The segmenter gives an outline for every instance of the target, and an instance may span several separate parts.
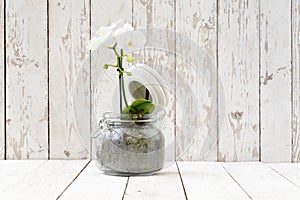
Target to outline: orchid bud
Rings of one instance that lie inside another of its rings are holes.
[[[105,64],[101,67],[104,69],[108,69],[108,65],[106,64]]]
[[[135,61],[134,57],[133,57],[129,55],[126,57],[126,61],[131,63]]]
[[[130,72],[126,72],[128,76],[132,76],[132,73]]]

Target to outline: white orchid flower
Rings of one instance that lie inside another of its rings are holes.
[[[121,20],[119,20],[113,23],[109,26],[104,26],[99,28],[99,29],[96,33],[97,35],[101,37],[102,36],[107,35],[109,34],[110,36],[119,24],[120,24]]]
[[[118,47],[118,48],[123,49],[126,51],[141,47],[145,44],[146,40],[144,34],[140,31],[133,31],[134,29],[130,24],[126,23],[125,23],[123,27],[118,29],[114,32],[114,35],[117,41]]]
[[[94,51],[98,49],[108,38],[109,40],[110,35],[106,34],[107,35],[104,35],[100,37],[100,36],[92,38],[87,44],[87,49],[92,50],[90,51]]]
[[[112,38],[117,40],[117,44],[119,49],[124,49],[122,50],[126,51],[141,47],[145,44],[146,40],[144,34],[140,31],[134,31],[134,29],[129,23],[125,23],[121,28],[121,20],[119,20],[109,25],[111,26],[106,26],[100,27],[98,31],[96,32],[97,36],[91,39],[88,43],[87,48],[92,51],[98,50],[97,49],[101,46],[111,46],[114,44],[104,44]]]
[[[133,31],[134,29],[129,23],[125,23],[122,28],[119,28],[115,30],[114,35],[115,36],[117,36],[126,32]]]
[[[113,33],[114,31],[121,21],[122,20],[118,20],[118,21],[113,23],[109,26],[106,26],[100,27],[98,31],[96,32],[97,36],[92,38],[89,42],[88,41],[87,47],[89,50],[94,51],[96,50],[108,40],[113,36]]]

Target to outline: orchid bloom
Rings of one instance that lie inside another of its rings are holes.
[[[97,36],[92,38],[92,39],[88,42],[87,47],[89,50],[94,51],[98,49],[102,44],[113,36],[114,31],[118,25],[121,21],[121,20],[118,21],[113,23],[109,26],[106,26],[100,27],[98,31],[96,32]]]
[[[137,31],[133,32],[134,28],[128,23],[125,23],[122,28],[121,24],[120,24],[121,20],[118,21],[113,23],[109,26],[106,26],[100,27],[100,29],[96,32],[97,36],[92,38],[89,42],[88,41],[87,48],[92,51],[94,51],[101,47],[108,39],[115,38],[117,42],[119,50],[120,49],[122,49],[126,51],[141,47],[145,44],[145,38],[143,33],[139,31]],[[133,59],[128,59],[131,60]]]
[[[145,43],[146,42],[144,34],[140,31],[131,32],[135,29],[130,25],[131,24],[125,23],[123,27],[118,29],[114,32],[114,35],[118,43],[118,47],[121,49],[127,50],[131,50],[140,47],[142,47]],[[123,34],[126,33],[128,34]]]

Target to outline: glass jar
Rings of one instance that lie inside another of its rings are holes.
[[[156,126],[157,118],[153,115],[146,116],[145,119],[141,119],[133,120],[130,118],[125,119],[119,116],[117,116],[112,113],[105,113],[102,120],[100,121],[99,128],[93,137],[95,142],[97,166],[106,174],[126,176],[135,175],[144,175],[153,173],[163,168],[165,159],[165,141],[164,136],[160,129]]]

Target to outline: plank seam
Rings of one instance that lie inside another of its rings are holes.
[[[3,54],[4,56],[4,85],[3,89],[4,97],[3,99],[4,103],[4,137],[4,160],[8,159],[7,158],[7,143],[6,126],[6,66],[7,68],[6,59],[6,0],[4,0],[3,3],[3,12],[4,12],[3,16],[4,24],[3,39],[4,44],[3,46],[4,50]]]
[[[49,39],[49,0],[47,0],[47,88],[48,86],[47,90],[48,96],[47,102],[48,106],[47,110],[48,114],[47,118],[48,124],[48,155],[47,157],[49,161],[50,157],[50,63],[49,58],[50,54],[49,52],[50,48]]]
[[[122,197],[122,200],[124,200],[126,193],[127,188],[129,183],[129,178],[131,177],[128,177],[126,183]]]
[[[131,0],[131,23],[132,27],[134,27],[134,23],[133,25],[134,19],[134,15],[133,17],[134,9],[134,0]]]
[[[290,38],[290,54],[291,52],[290,59],[291,70],[290,81],[290,110],[291,108],[290,115],[291,115],[290,122],[290,131],[289,133],[291,138],[290,139],[291,145],[290,149],[291,151],[290,158],[290,162],[292,162],[293,158],[293,121],[293,76],[293,55],[293,0],[291,0],[290,3]]]
[[[217,117],[217,128],[216,126],[217,130],[217,158],[216,156],[217,161],[220,161],[219,155],[220,151],[219,146],[219,135],[220,137],[219,130],[220,126],[219,125],[219,89],[219,82],[218,78],[219,76],[219,0],[216,0],[216,68],[217,66],[216,75],[216,101],[217,109],[216,107]]]
[[[177,42],[176,38],[177,28],[176,24],[177,22],[177,13],[176,11],[177,7],[176,0],[174,0],[174,32],[175,30],[174,39],[174,60],[175,58],[174,63],[174,97],[175,95],[174,102],[174,144],[175,148],[174,153],[175,158],[174,159],[176,162],[177,158],[177,150],[176,152],[177,146],[177,134],[176,130],[177,120],[176,121],[177,115],[177,111],[176,107],[177,107],[176,101],[177,97],[176,87],[177,81],[176,71],[177,67]]]
[[[258,104],[259,110],[259,161],[261,161],[261,43],[260,45],[261,39],[261,0],[259,0],[259,9],[258,26],[258,35],[259,39],[258,44],[259,62],[258,78],[259,90],[259,100]]]
[[[292,184],[296,186],[296,187],[300,189],[300,187],[295,183],[281,173],[273,168],[271,166],[267,165],[268,167],[280,176]]]
[[[92,58],[91,51],[89,51],[89,85],[89,97],[90,103],[89,101],[90,107],[89,112],[90,117],[89,121],[90,125],[90,132],[91,134],[93,129],[92,122],[92,110],[93,106],[92,95],[92,66],[91,68],[92,62]],[[91,40],[92,36],[92,17],[92,0],[89,0],[89,40]],[[90,148],[89,146],[90,152],[90,159],[93,159],[93,155],[92,150],[93,152],[92,143],[93,141],[91,137],[90,139]]]
[[[57,200],[61,197],[64,193],[73,183],[80,175],[86,168],[91,162],[91,160],[89,160],[86,164],[74,178],[66,187],[59,195],[56,199]]]
[[[252,200],[253,199],[250,195],[242,186],[230,173],[223,165],[223,164],[220,163],[220,164],[227,173],[234,181],[241,189],[243,191],[244,191],[247,196]]]
[[[294,65],[293,58],[293,41],[294,37],[293,36],[294,24],[293,17],[294,19],[293,6],[294,8],[293,0],[291,0],[291,35],[291,50],[290,48],[291,54],[291,123],[290,121],[291,125],[291,162],[294,162],[294,136],[293,138],[295,131],[293,130],[294,120],[294,104],[293,106],[294,100],[294,95],[293,91],[294,85],[294,78],[293,69]]]
[[[177,167],[178,172],[182,186],[186,200],[188,200],[188,199],[185,187],[184,185],[182,176],[177,162],[175,162]]]

